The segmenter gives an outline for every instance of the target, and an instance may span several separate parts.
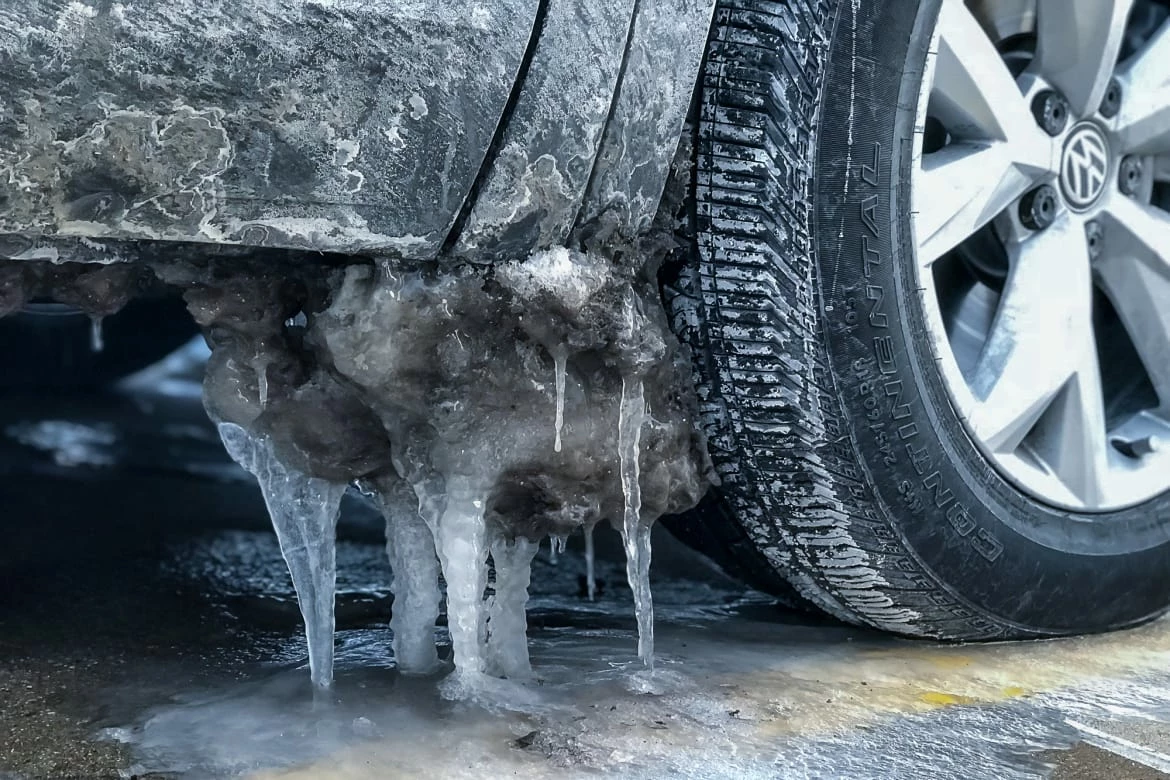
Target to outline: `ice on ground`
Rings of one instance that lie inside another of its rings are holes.
[[[285,466],[276,458],[269,439],[255,437],[240,426],[230,423],[220,423],[219,430],[227,451],[235,461],[255,476],[260,486],[297,594],[299,607],[304,619],[312,683],[320,688],[329,688],[333,680],[336,568],[336,522],[346,486],[307,476]]]

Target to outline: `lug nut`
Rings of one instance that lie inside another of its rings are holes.
[[[1044,230],[1054,222],[1057,214],[1058,204],[1058,198],[1055,189],[1048,185],[1042,185],[1023,196],[1020,202],[1019,212],[1022,223],[1027,227],[1033,230]]]
[[[1088,222],[1085,227],[1087,244],[1089,256],[1092,261],[1098,259],[1102,252],[1104,243],[1104,232],[1102,227],[1098,221],[1094,220]]]
[[[1054,91],[1046,90],[1037,94],[1032,103],[1032,110],[1035,118],[1040,127],[1051,136],[1057,136],[1066,128],[1070,113],[1068,105],[1064,98]]]
[[[1122,160],[1119,170],[1119,188],[1126,196],[1133,196],[1137,193],[1143,179],[1143,164],[1140,158],[1129,155]]]
[[[1123,454],[1132,458],[1141,458],[1151,454],[1161,452],[1164,448],[1164,443],[1160,437],[1152,435],[1130,441],[1118,440],[1113,441],[1114,447]]]
[[[1115,78],[1110,81],[1098,112],[1105,118],[1113,118],[1119,113],[1122,99],[1122,88],[1120,82]]]

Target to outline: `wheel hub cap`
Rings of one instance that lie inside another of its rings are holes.
[[[1064,146],[1060,180],[1062,193],[1071,207],[1083,210],[1095,204],[1105,190],[1110,163],[1109,145],[1103,132],[1093,123],[1083,123],[1073,129]]]

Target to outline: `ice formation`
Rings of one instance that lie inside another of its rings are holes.
[[[487,584],[487,531],[485,521],[485,499],[483,490],[466,478],[457,478],[446,481],[446,505],[435,530],[436,545],[447,585],[447,607],[448,625],[459,682],[474,687],[477,677],[485,672],[485,633],[487,614],[484,595]]]
[[[641,381],[623,378],[618,434],[621,479],[624,502],[623,521],[621,530],[626,556],[627,577],[634,597],[639,636],[639,655],[649,667],[653,662],[653,608],[650,590],[649,571],[651,554],[649,524],[643,523],[640,472],[640,438],[645,419],[644,389]]]
[[[526,608],[532,562],[539,547],[538,543],[523,537],[508,538],[505,533],[497,533],[493,538],[490,549],[495,573],[494,592],[490,600],[487,630],[487,672],[511,679],[525,676],[530,672],[526,632]]]
[[[554,552],[569,534],[607,520],[622,532],[637,611],[640,655],[649,665],[653,656],[649,529],[658,516],[692,507],[707,489],[710,469],[694,418],[688,359],[668,329],[653,268],[621,258],[559,248],[496,266],[404,267],[392,262],[303,266],[296,271],[233,258],[155,269],[169,283],[181,286],[212,348],[204,389],[207,409],[235,439],[233,454],[259,477],[282,540],[300,532],[304,548],[286,550],[305,614],[316,682],[326,681],[332,611],[325,608],[336,502],[344,486],[357,481],[378,494],[387,522],[388,551],[395,573],[394,645],[402,671],[426,673],[436,662],[433,638],[439,570],[447,585],[447,613],[456,670],[450,690],[469,691],[487,676],[524,677],[528,672],[524,611],[530,564],[541,540],[551,536]],[[414,493],[414,512],[405,509],[407,490]],[[590,570],[589,595],[597,590]]]
[[[386,522],[387,552],[393,574],[392,589],[394,600],[391,622],[393,649],[399,671],[408,674],[427,675],[439,667],[434,631],[440,608],[439,567],[433,534],[417,509],[418,501],[412,488],[395,476],[381,478],[370,486],[374,491]]]
[[[275,456],[269,439],[254,436],[240,426],[230,423],[221,423],[218,430],[230,456],[255,476],[260,486],[296,591],[305,626],[312,683],[326,689],[333,681],[336,563],[335,532],[341,499],[347,487],[311,477],[286,467]]]
[[[564,421],[564,414],[567,368],[567,350],[561,347],[554,350],[553,355],[555,365],[556,413],[554,425],[555,431],[554,451],[558,453],[562,452],[562,432]]]
[[[99,322],[135,297],[168,287],[181,290],[210,347],[203,398],[233,457],[255,475],[263,491],[304,615],[313,682],[326,687],[332,678],[335,525],[340,497],[355,482],[376,493],[386,519],[388,554],[395,574],[394,649],[403,672],[426,674],[439,663],[433,637],[444,578],[457,681],[471,687],[486,676],[523,677],[528,671],[524,613],[530,561],[546,536],[556,552],[578,529],[586,533],[588,595],[597,594],[592,567],[592,528],[606,520],[623,534],[638,617],[639,653],[649,664],[653,654],[649,527],[662,514],[688,509],[706,492],[712,473],[698,426],[689,361],[671,331],[660,299],[656,264],[669,246],[659,229],[640,246],[621,244],[599,224],[594,235],[575,237],[577,249],[554,248],[511,262],[482,265],[445,258],[430,264],[180,245],[115,258],[107,264],[0,262],[0,315],[17,311],[30,300],[48,295],[77,307]]]

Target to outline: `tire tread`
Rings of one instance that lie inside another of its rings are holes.
[[[702,77],[695,165],[695,258],[679,285],[695,314],[675,318],[695,357],[703,420],[713,461],[724,483],[719,493],[728,510],[715,513],[715,522],[735,526],[722,535],[732,554],[741,557],[749,546],[758,552],[745,558],[751,569],[765,566],[782,575],[802,597],[841,620],[899,633],[949,639],[996,639],[1007,635],[1010,628],[974,610],[926,571],[910,554],[865,480],[828,360],[821,322],[818,274],[813,254],[811,182],[822,81],[837,4],[834,0],[720,0]]]

